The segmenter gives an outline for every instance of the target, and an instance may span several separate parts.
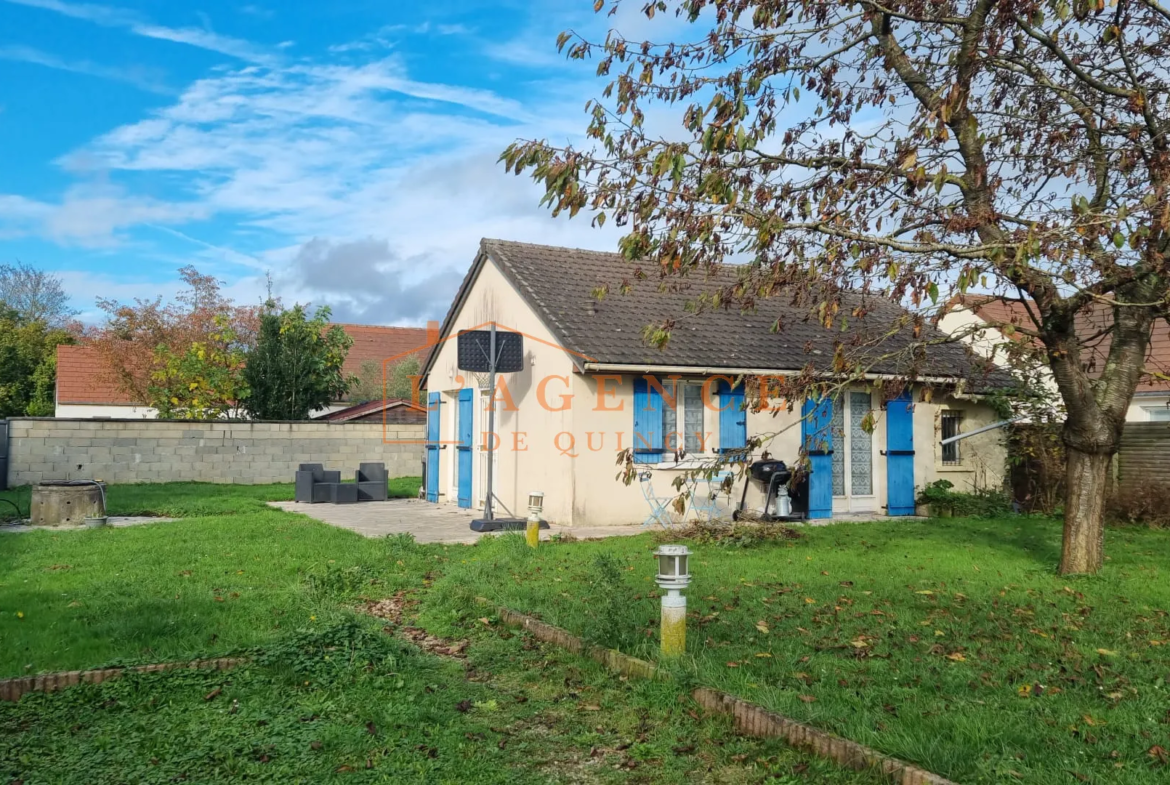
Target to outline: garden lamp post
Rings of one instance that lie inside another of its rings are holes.
[[[686,599],[681,593],[690,583],[688,559],[690,552],[685,545],[662,545],[653,552],[658,560],[658,573],[654,580],[665,593],[661,598],[661,631],[660,636],[661,652],[664,657],[677,657],[685,651],[686,626]]]
[[[539,541],[539,534],[544,494],[543,492],[535,491],[529,493],[528,500],[528,505],[529,513],[526,524],[526,541],[529,547],[536,548]]]

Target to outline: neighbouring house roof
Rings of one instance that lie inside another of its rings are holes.
[[[56,400],[57,404],[74,404],[135,406],[141,404],[120,390],[108,373],[105,362],[94,348],[83,345],[57,345]]]
[[[111,378],[101,357],[93,347],[82,345],[60,345],[58,349],[57,388],[57,404],[122,405],[126,406],[143,405],[120,390]],[[403,359],[411,354],[415,354],[425,363],[429,343],[434,339],[428,339],[428,328],[417,328],[340,324],[354,342],[343,366],[344,373],[359,375],[365,362],[374,362],[380,366],[384,361]]]
[[[1096,301],[1076,314],[1074,325],[1078,337],[1082,343],[1082,363],[1091,377],[1097,377],[1104,367],[1111,344],[1111,334],[1107,331],[1113,321],[1112,307],[1107,303]],[[968,295],[957,302],[993,326],[1011,325],[1033,330],[1039,328],[1032,316],[1038,312],[1023,300],[983,295]],[[1157,320],[1153,329],[1145,363],[1146,369],[1170,376],[1170,325],[1164,320]],[[1165,392],[1170,391],[1170,382],[1157,379],[1146,373],[1139,382],[1136,393]],[[1015,334],[1021,340],[1029,340],[1026,336]]]
[[[380,366],[386,360],[401,360],[412,354],[417,355],[421,363],[426,361],[428,331],[424,328],[389,327],[347,324],[339,324],[353,340],[353,344],[346,358],[343,369],[346,374],[360,375],[363,363],[374,362]]]
[[[366,402],[332,412],[319,419],[331,421],[384,420],[398,422],[425,422],[426,416],[426,409],[409,401],[398,399],[387,399]]]
[[[888,300],[870,295],[863,301],[870,315],[841,321],[849,330],[827,329],[809,317],[809,310],[781,296],[758,300],[755,311],[743,314],[736,306],[689,314],[685,305],[706,289],[718,288],[721,280],[701,276],[673,279],[671,287],[660,287],[657,280],[635,280],[635,266],[618,254],[486,239],[443,324],[441,335],[445,338],[485,259],[491,259],[565,348],[600,365],[692,367],[698,369],[756,369],[774,371],[799,371],[810,364],[829,370],[838,342],[859,344],[885,332],[906,310]],[[966,378],[971,388],[1006,387],[1014,382],[1007,373],[991,369],[989,377],[976,367],[979,363],[964,346],[946,343],[928,347],[926,359],[917,369],[920,376]],[[670,319],[677,320],[668,345],[661,351],[643,341],[643,328],[649,324]],[[872,356],[902,353],[914,340],[910,327],[884,340],[879,349],[868,349]],[[896,375],[907,372],[908,364],[905,359],[873,361],[873,373]],[[862,300],[860,293],[846,292],[841,313],[849,314]],[[923,326],[921,339],[946,338],[933,327]],[[599,301],[594,292],[605,285],[610,292]],[[623,281],[633,284],[628,294],[619,293]]]

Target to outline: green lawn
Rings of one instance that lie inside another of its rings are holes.
[[[421,546],[406,538],[372,540],[265,506],[264,499],[288,497],[289,487],[175,485],[111,487],[111,513],[190,515],[182,521],[121,529],[10,534],[0,539],[0,676],[135,662],[183,660],[233,653],[255,655],[254,664],[228,672],[181,672],[130,676],[118,681],[0,704],[0,781],[91,783],[106,782],[354,781],[417,782],[758,782],[875,783],[875,774],[844,771],[778,743],[737,738],[725,719],[706,717],[690,702],[680,702],[681,685],[623,681],[577,656],[534,645],[529,640],[462,614],[444,621],[472,642],[466,664],[428,654],[382,631],[382,623],[353,613],[361,597],[383,597],[403,588],[422,593],[430,579],[478,552],[469,546]]]
[[[171,674],[29,698],[0,710],[0,762],[29,781],[103,781],[52,773],[111,769],[106,781],[262,779],[320,781],[345,766],[374,764],[375,779],[426,781],[608,781],[757,781],[773,773],[797,781],[867,781],[809,761],[783,748],[735,740],[719,722],[690,718],[691,704],[676,700],[692,683],[721,688],[965,782],[1161,782],[1170,775],[1157,750],[1170,748],[1170,533],[1133,528],[1108,532],[1106,569],[1100,577],[1075,580],[1056,576],[1060,524],[1044,519],[897,521],[809,528],[802,539],[741,548],[693,546],[688,652],[669,685],[622,683],[585,662],[497,633],[490,604],[507,605],[636,655],[655,657],[658,606],[650,536],[546,545],[532,552],[518,535],[486,539],[479,546],[422,546],[403,538],[371,540],[265,506],[264,499],[287,497],[291,487],[176,485],[111,487],[110,512],[187,515],[183,521],[124,529],[4,535],[0,542],[0,676],[134,661],[186,659],[244,651],[260,652],[261,662],[232,674]],[[471,673],[400,643],[318,646],[312,637],[349,629],[358,597],[386,597],[400,588],[418,594],[421,624],[437,636],[472,639]],[[374,666],[336,670],[337,653],[362,650],[341,659]],[[315,715],[321,723],[309,729],[289,718]],[[464,712],[451,708],[463,699],[486,707]],[[223,693],[203,701],[223,681]]]
[[[874,774],[843,771],[780,744],[737,738],[723,718],[692,719],[670,685],[619,681],[597,666],[566,653],[531,646],[518,636],[503,640],[491,630],[476,635],[466,664],[421,653],[373,625],[315,626],[273,644],[258,664],[226,672],[185,672],[132,676],[96,687],[84,686],[55,694],[26,696],[17,704],[0,704],[0,778],[42,783],[304,782],[481,783],[724,783],[773,782],[878,783]]]
[[[1170,534],[1142,529],[1110,530],[1107,539],[1108,566],[1100,577],[1075,580],[1054,575],[1060,547],[1060,523],[1035,517],[1004,520],[897,521],[813,528],[800,540],[751,548],[693,547],[686,677],[737,694],[918,764],[961,782],[1067,783],[1081,780],[1116,783],[1166,782],[1170,771],[1155,749],[1170,749]],[[650,537],[525,549],[514,537],[484,542],[469,557],[449,566],[427,595],[424,619],[438,630],[475,611],[473,597],[537,614],[548,621],[631,653],[654,657],[658,610]]]

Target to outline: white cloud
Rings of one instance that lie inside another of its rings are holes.
[[[68,3],[61,0],[3,0],[10,3],[41,9],[108,27],[124,28],[136,35],[144,37],[180,43],[254,62],[264,62],[271,59],[263,50],[247,41],[215,33],[209,29],[189,28],[173,28],[155,24],[139,16],[133,11],[118,7],[84,3]]]
[[[0,195],[0,231],[39,232],[62,244],[109,248],[130,241],[153,246],[167,237],[179,243],[173,266],[189,261],[223,270],[250,302],[263,291],[263,269],[272,271],[276,290],[285,300],[331,304],[336,318],[375,323],[416,323],[441,316],[484,236],[584,247],[613,248],[617,229],[593,230],[584,215],[572,221],[551,218],[538,204],[542,189],[526,177],[508,176],[496,160],[504,147],[518,137],[580,142],[587,119],[581,111],[585,98],[598,92],[589,68],[572,63],[566,73],[581,81],[544,81],[508,85],[519,100],[482,88],[415,78],[397,53],[362,62],[266,62],[215,71],[190,85],[170,105],[104,134],[57,161],[81,180],[125,185],[77,185],[55,203],[23,201],[8,215]],[[131,183],[165,184],[167,198],[146,197],[128,188]]]
[[[169,94],[174,92],[163,83],[160,74],[153,69],[115,67],[98,64],[85,60],[65,60],[53,55],[31,47],[16,45],[0,45],[0,59],[29,63],[49,68],[94,76],[100,78],[129,83],[144,90],[162,94]]]

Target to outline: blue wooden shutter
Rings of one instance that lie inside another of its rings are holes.
[[[719,451],[724,452],[744,449],[747,443],[746,415],[744,389],[742,385],[732,388],[728,382],[720,381],[719,420]]]
[[[832,458],[833,444],[831,427],[833,411],[832,398],[814,402],[811,398],[806,398],[802,408],[802,440],[809,463],[810,474],[808,480],[809,508],[808,515],[810,519],[830,518],[832,514]]]
[[[441,401],[439,392],[430,392],[428,396],[426,451],[426,498],[428,502],[434,503],[438,502],[439,482],[440,416]]]
[[[661,461],[663,452],[662,396],[658,389],[652,387],[644,377],[635,377],[633,381],[634,397],[634,407],[633,420],[634,432],[632,445],[635,463],[657,463]]]
[[[915,509],[913,415],[913,404],[910,392],[904,392],[896,398],[887,403],[886,423],[887,431],[887,511],[889,515],[914,515]]]
[[[457,451],[457,502],[459,507],[472,508],[472,484],[474,425],[473,389],[463,389],[459,391],[457,421],[458,440]]]

